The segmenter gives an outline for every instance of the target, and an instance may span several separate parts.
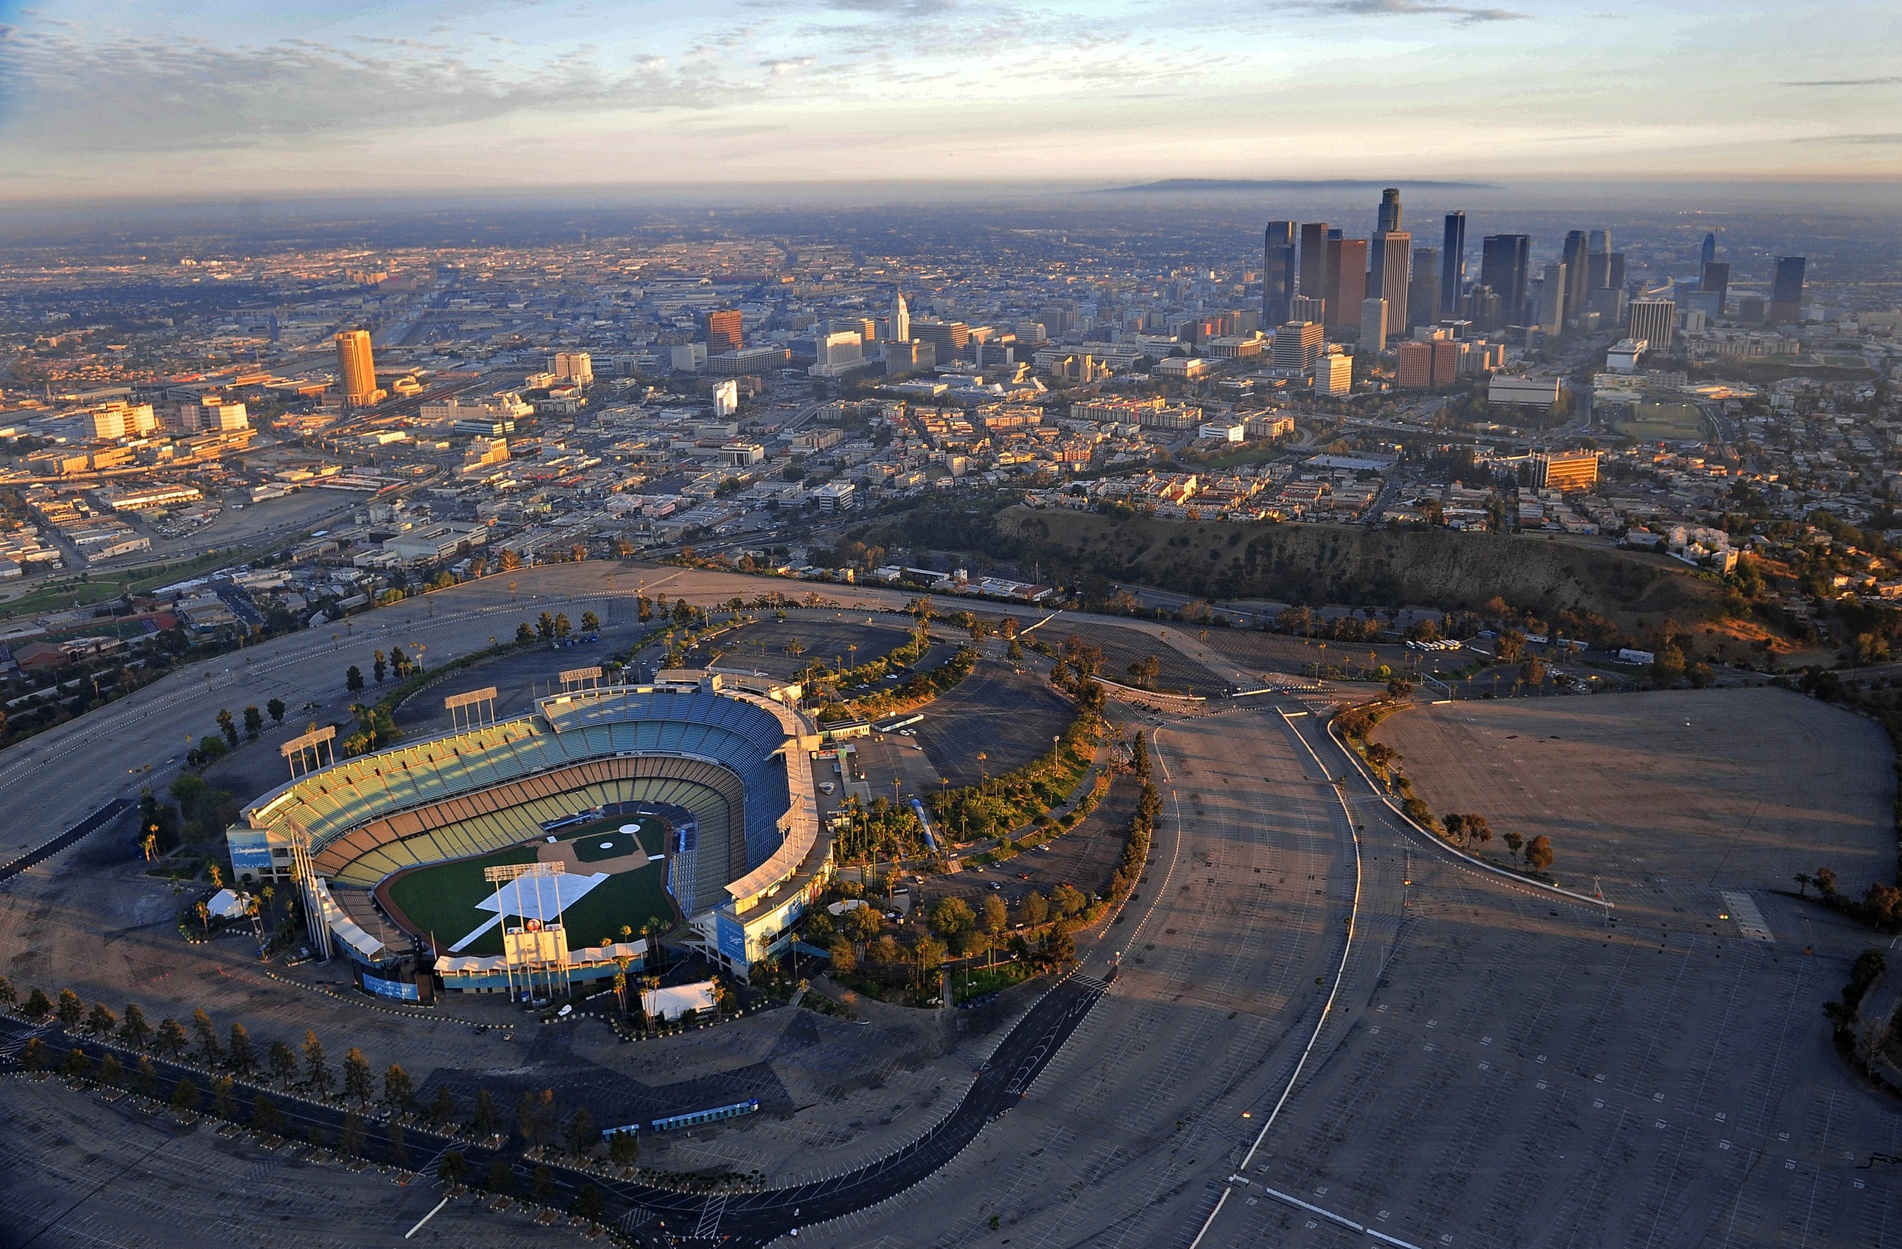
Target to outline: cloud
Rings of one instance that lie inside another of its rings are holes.
[[[724,85],[700,71],[691,80],[644,56],[625,67],[602,67],[585,48],[540,62],[479,60],[455,50],[416,42],[394,51],[348,49],[306,39],[287,39],[261,46],[219,47],[201,40],[120,37],[88,41],[68,31],[16,31],[0,61],[0,97],[11,99],[7,129],[9,143],[42,150],[116,152],[245,148],[333,136],[425,129],[486,121],[527,112],[639,112],[675,108],[712,109]]]
[[[942,14],[958,8],[957,0],[821,0],[820,8],[838,12],[915,18]]]
[[[1316,0],[1303,6],[1309,10],[1356,16],[1394,16],[1439,15],[1453,17],[1459,24],[1466,25],[1528,19],[1530,14],[1499,8],[1483,8],[1435,2],[1431,0]]]
[[[1902,133],[1864,133],[1860,134],[1838,134],[1823,137],[1821,142],[1866,145],[1902,145]]]
[[[758,62],[759,66],[769,70],[774,76],[783,76],[812,65],[816,59],[811,56],[794,56],[766,59]]]
[[[1826,80],[1790,81],[1780,84],[1791,87],[1816,88],[1828,88],[1875,85],[1902,85],[1902,76],[1881,76],[1875,77]]]

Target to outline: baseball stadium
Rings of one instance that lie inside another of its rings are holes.
[[[367,992],[407,1001],[431,1001],[435,992],[504,992],[535,999],[616,975],[664,936],[739,978],[790,941],[790,930],[827,877],[831,839],[818,818],[810,760],[820,738],[794,702],[798,689],[718,672],[668,672],[652,684],[600,686],[598,669],[566,674],[565,692],[540,699],[532,713],[497,722],[490,689],[450,697],[445,706],[469,713],[455,731],[339,761],[325,751],[335,731],[319,730],[284,745],[292,779],[246,808],[226,836],[239,880],[289,879],[300,887],[315,952],[345,954]]]

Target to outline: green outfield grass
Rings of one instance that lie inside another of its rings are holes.
[[[652,918],[671,928],[677,920],[674,905],[666,890],[665,862],[646,863],[645,841],[654,842],[652,852],[660,853],[666,834],[664,823],[649,817],[615,817],[562,833],[562,841],[576,842],[576,856],[587,863],[601,863],[604,870],[638,856],[643,866],[613,874],[563,912],[570,948],[599,944],[603,940],[620,940],[623,925],[637,933]],[[476,905],[495,891],[484,876],[485,867],[535,862],[533,846],[516,846],[475,857],[426,866],[399,876],[388,884],[388,897],[412,924],[446,948],[486,921],[491,915]],[[462,950],[462,954],[491,955],[502,953],[502,931],[499,925]],[[629,837],[617,833],[620,825],[637,823],[645,837]],[[600,849],[601,841],[619,842],[612,850]]]

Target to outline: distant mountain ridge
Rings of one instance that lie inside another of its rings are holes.
[[[1407,179],[1381,180],[1347,179],[1315,180],[1289,179],[1262,180],[1250,179],[1209,179],[1181,178],[1099,189],[1098,194],[1164,192],[1176,191],[1293,190],[1352,191],[1384,188],[1396,184],[1404,187],[1465,190],[1501,190],[1500,184],[1466,181],[1438,181]]]

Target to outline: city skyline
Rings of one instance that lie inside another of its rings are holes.
[[[833,0],[794,16],[746,2],[605,13],[567,4],[436,5],[394,9],[358,4],[290,18],[252,4],[212,3],[172,16],[72,0],[33,8],[0,4],[9,37],[0,58],[0,163],[14,200],[259,194],[383,192],[502,184],[531,187],[851,181],[1115,182],[1168,177],[1405,177],[1893,180],[1900,136],[1871,121],[1902,104],[1902,79],[1885,70],[1878,51],[1902,38],[1902,19],[1874,4],[1836,3],[1803,11],[1739,12],[1711,4],[1575,14],[1543,0],[1500,8],[1410,0],[1318,0],[1291,11],[1251,9],[1213,19],[1181,7],[1067,5],[978,9],[949,0]]]

